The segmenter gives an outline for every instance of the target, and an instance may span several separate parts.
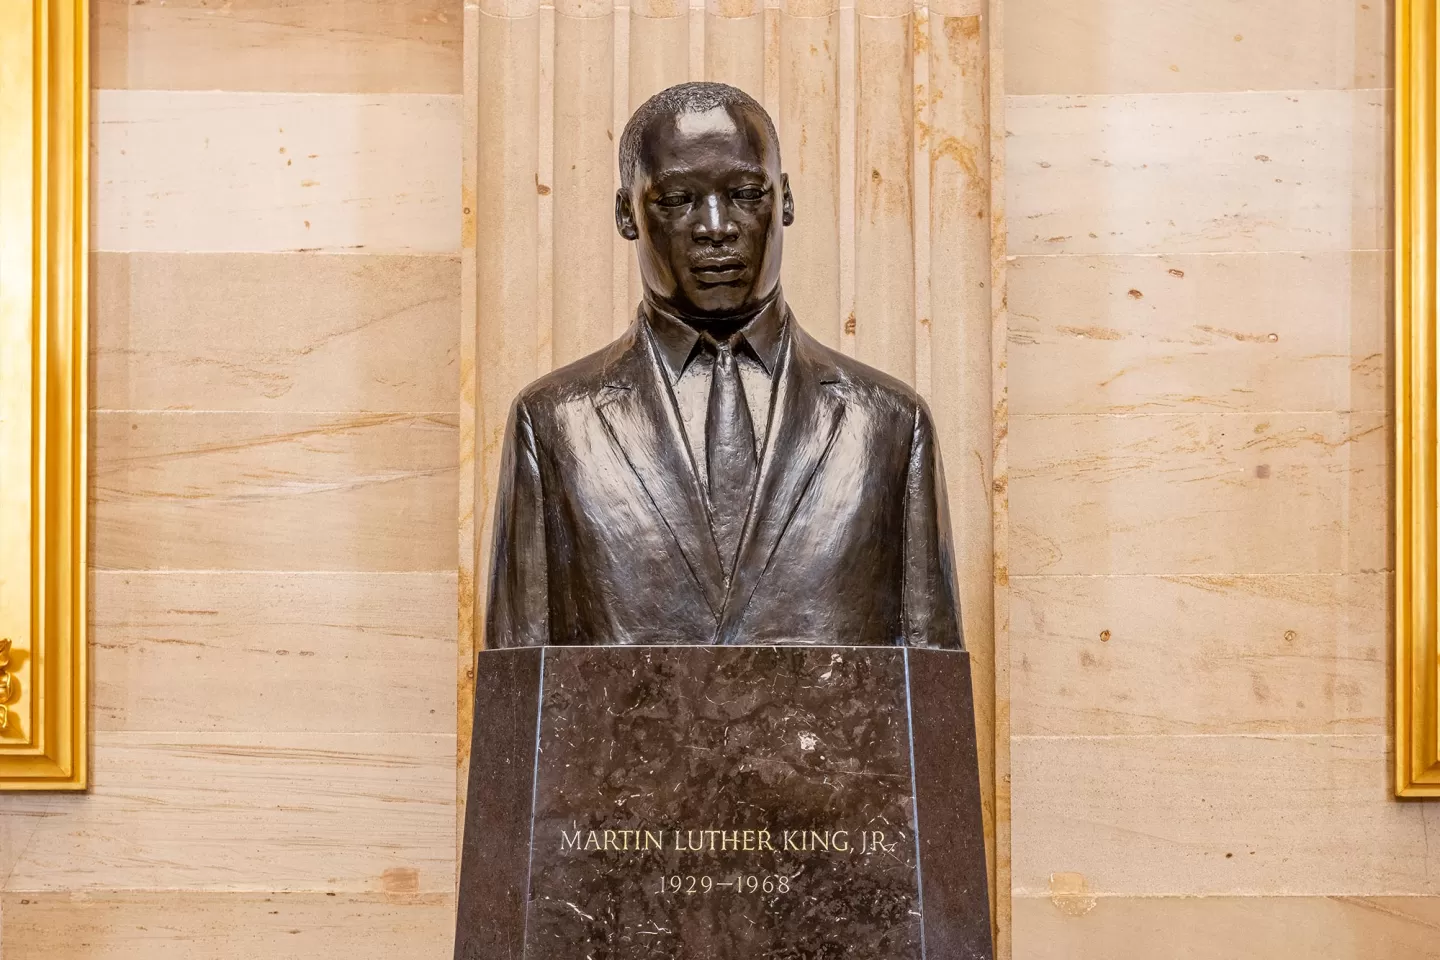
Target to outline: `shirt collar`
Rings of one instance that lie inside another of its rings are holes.
[[[700,339],[700,332],[680,318],[645,299],[642,303],[642,313],[646,318],[660,353],[674,381],[679,379],[695,355]],[[785,331],[788,311],[782,295],[778,295],[739,331],[741,341],[769,375],[774,376]]]

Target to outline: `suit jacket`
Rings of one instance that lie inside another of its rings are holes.
[[[959,648],[961,640],[943,476],[929,410],[909,386],[812,340],[790,316],[772,391],[770,426],[760,456],[759,474],[732,575],[727,577],[711,531],[708,509],[655,347],[643,315],[620,340],[527,386],[511,409],[498,488],[485,645],[793,643],[849,645],[904,644]]]

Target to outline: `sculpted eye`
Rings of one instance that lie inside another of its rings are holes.
[[[689,199],[688,195],[681,193],[668,193],[660,197],[657,202],[660,206],[673,208],[683,206],[689,203]]]
[[[734,193],[735,199],[746,201],[756,201],[762,199],[766,192],[760,187],[749,186],[741,188]]]

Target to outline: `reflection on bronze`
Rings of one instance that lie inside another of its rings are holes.
[[[621,187],[615,200],[620,235],[635,241],[645,295],[632,328],[608,347],[529,385],[514,404],[501,468],[486,634],[489,647],[555,644],[898,644],[958,648],[961,641],[944,484],[930,413],[911,387],[812,340],[786,306],[779,283],[783,230],[795,215],[772,121],[752,98],[727,85],[693,83],[667,89],[642,106],[628,124],[620,145]]]

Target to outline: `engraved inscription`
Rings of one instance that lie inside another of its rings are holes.
[[[847,856],[895,855],[899,842],[884,830],[735,828],[616,828],[560,830],[558,842],[561,853],[574,856],[655,852],[713,857],[732,854],[801,854]],[[806,871],[803,860],[772,858],[768,866],[788,869],[792,872],[752,873],[663,873],[652,892],[664,896],[721,893],[787,894],[802,881]],[[726,856],[721,868],[737,866],[733,857]]]
[[[595,852],[666,851],[708,853],[744,852],[779,852],[894,853],[898,841],[887,841],[887,833],[881,830],[813,829],[725,829],[715,828],[693,829],[641,829],[619,828],[611,829],[561,831],[559,841],[562,852]]]
[[[740,893],[750,892],[773,893],[790,893],[792,877],[782,875],[771,876],[737,875],[721,881],[709,875],[661,876],[658,893],[664,895],[706,893],[723,890]]]

